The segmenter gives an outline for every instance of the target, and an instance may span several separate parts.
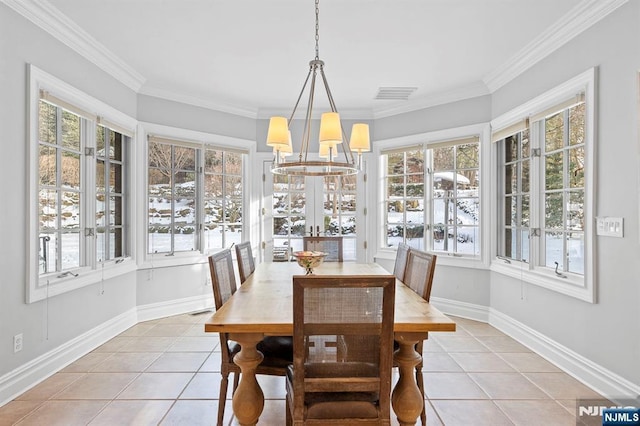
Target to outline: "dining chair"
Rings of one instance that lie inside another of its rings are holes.
[[[437,255],[414,249],[409,249],[407,256],[403,279],[401,281],[426,301],[429,302],[437,258]],[[416,366],[416,381],[424,400],[424,387],[422,371],[423,363],[421,360]],[[415,345],[415,351],[422,356],[423,350],[423,340]],[[423,405],[421,416],[422,426],[426,425],[426,410]],[[396,342],[394,349],[399,348]]]
[[[254,259],[252,254],[252,250],[250,241],[246,241],[235,245],[235,249],[239,272],[240,278],[240,284],[244,283],[249,276],[255,271],[255,264]]]
[[[410,250],[410,246],[405,243],[401,242],[398,244],[397,251],[393,273],[398,280],[404,281],[404,276],[407,259],[409,250]]]
[[[363,276],[307,275],[293,277],[293,320],[294,362],[287,370],[286,383],[286,424],[297,426],[310,424],[359,425],[390,425],[390,404],[395,286],[395,277],[391,275]],[[328,341],[334,342],[338,340],[347,343],[341,352],[333,345],[324,345]]]
[[[291,337],[268,336],[258,343],[257,348],[265,357],[256,369],[256,374],[279,376],[285,376],[286,368],[293,360],[293,346]],[[237,289],[231,251],[228,248],[208,257],[216,310],[220,309],[229,298],[235,293]],[[219,333],[221,357],[221,377],[217,425],[221,426],[223,422],[229,373],[234,373],[233,394],[237,390],[241,368],[233,362],[233,358],[240,350],[240,345],[236,342],[230,340],[227,333]]]
[[[343,236],[303,236],[303,249],[306,251],[321,251],[327,253],[327,255],[324,259],[325,262],[343,262]]]

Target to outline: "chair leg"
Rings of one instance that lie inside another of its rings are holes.
[[[423,384],[424,379],[422,373],[422,362],[416,368],[416,382],[419,389],[422,395],[423,402],[423,406],[422,411],[420,416],[422,425],[426,426],[427,423],[426,418],[426,402],[424,392],[424,382]]]
[[[226,396],[228,384],[228,372],[226,373],[222,373],[222,379],[220,384],[219,403],[218,411],[217,426],[222,426],[224,419],[224,413],[226,400]]]

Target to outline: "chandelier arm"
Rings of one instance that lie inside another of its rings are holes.
[[[296,102],[294,106],[288,122],[290,124],[292,121],[294,117],[296,111],[298,107],[300,101],[304,93],[306,87],[308,83],[310,77],[313,70],[313,66],[309,66],[309,71],[306,77],[303,85]]]
[[[337,110],[334,99],[331,92],[323,67],[321,65],[320,70],[324,85],[330,105],[332,112],[337,112]],[[343,125],[341,128],[343,139],[342,148],[346,163],[352,162],[350,163],[355,164],[355,159],[352,152],[345,147],[346,144],[348,147],[348,139],[345,133]]]
[[[311,129],[313,106],[315,96],[315,88],[317,72],[316,71],[316,67],[315,65],[312,67],[313,71],[311,79],[309,96],[308,101],[307,110],[305,118],[304,131],[303,149],[304,155],[304,161],[307,161],[308,159],[309,146],[311,137]],[[300,158],[302,158],[302,151],[300,154]]]

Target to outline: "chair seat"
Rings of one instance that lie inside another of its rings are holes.
[[[263,340],[256,345],[256,347],[264,356],[261,366],[285,368],[293,362],[293,344],[292,337],[288,336],[266,336]],[[229,341],[230,358],[232,359],[236,354],[240,352],[241,347],[237,342]]]

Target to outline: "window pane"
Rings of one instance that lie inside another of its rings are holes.
[[[242,220],[242,200],[237,198],[233,198],[227,200],[225,204],[225,222],[232,224],[241,224]]]
[[[510,194],[518,192],[518,181],[517,166],[517,162],[516,164],[506,165],[505,168],[505,194]]]
[[[441,148],[437,148],[433,150],[434,162],[434,170],[437,171],[452,170],[454,167],[454,147],[443,147]]]
[[[62,261],[61,269],[64,270],[80,267],[80,232],[76,232],[62,233],[59,241],[61,245],[61,263]]]
[[[457,218],[457,223],[467,225],[479,225],[479,198],[471,198],[467,199],[459,199],[457,203],[457,210],[456,214]]]
[[[420,197],[424,196],[424,177],[423,173],[418,175],[407,175],[406,196],[409,197]]]
[[[226,246],[231,246],[231,244],[238,244],[242,242],[242,224],[236,225],[229,225],[225,226],[225,240]]]
[[[57,242],[57,234],[48,234],[40,233],[39,238],[39,273],[43,274],[55,271],[57,262],[56,252]]]
[[[274,217],[273,220],[273,234],[276,235],[288,235],[289,223],[289,221],[287,217]]]
[[[305,230],[306,226],[305,219],[304,217],[292,216],[291,219],[291,235],[299,236],[301,237],[305,235]]]
[[[579,146],[581,147],[576,147],[568,151],[569,157],[569,180],[571,188],[584,188],[584,163],[585,159],[584,152],[584,146]]]
[[[39,177],[40,185],[55,186],[56,184],[57,159],[56,154],[56,148],[42,145],[39,148]]]
[[[563,197],[562,193],[551,193],[545,195],[545,228],[550,229],[563,229]]]
[[[357,195],[354,194],[350,195],[344,195],[341,197],[340,206],[342,212],[351,212],[355,213],[356,209],[356,196]]]
[[[174,148],[174,165],[175,169],[179,170],[183,170],[194,171],[196,166],[196,150],[192,148],[176,146]]]
[[[171,154],[171,145],[149,142],[148,147],[149,151],[148,155],[149,167],[161,168],[166,170],[171,169],[172,165]]]
[[[569,193],[568,218],[567,229],[580,231],[584,229],[584,191],[571,191]]]
[[[103,227],[107,224],[106,211],[107,206],[106,206],[104,194],[98,194],[96,197],[96,227]]]
[[[171,235],[170,230],[168,226],[156,226],[150,225],[148,231],[148,235],[149,241],[148,241],[150,253],[167,253],[171,251]]]
[[[386,242],[386,247],[397,247],[398,243],[404,241],[404,236],[403,227],[400,225],[387,225]]]
[[[400,152],[401,153],[393,153],[387,155],[387,175],[394,175],[403,174],[405,170],[404,167],[404,153]]]
[[[44,101],[40,101],[39,106],[39,141],[52,144],[57,144],[57,107]]]
[[[75,189],[80,189],[80,156],[79,154],[66,151],[62,151],[62,180],[61,185],[69,187]]]
[[[526,227],[528,227],[530,222],[530,205],[529,201],[530,197],[527,195],[523,196],[522,195],[521,217],[521,226]]]
[[[62,115],[62,145],[64,148],[76,151],[76,152],[80,150],[80,117],[72,113],[63,110]]]
[[[392,201],[387,203],[387,223],[404,223],[404,215],[403,213],[405,209],[404,202],[400,201]]]
[[[521,232],[522,260],[526,262],[529,262],[530,258],[529,249],[529,233],[528,229],[523,229]]]
[[[560,232],[545,232],[545,248],[546,260],[545,265],[548,267],[555,268],[555,263],[557,262],[559,266],[558,270],[562,272],[564,267],[563,258],[563,254],[564,248],[563,244],[564,240],[564,233]]]
[[[406,153],[406,173],[413,174],[424,174],[424,162],[423,149],[418,150],[408,151]]]
[[[195,227],[187,225],[178,225],[175,227],[174,242],[174,251],[190,251],[195,250]]]
[[[222,175],[205,174],[204,178],[205,192],[205,198],[217,198],[222,197],[223,192],[222,179]]]
[[[479,227],[458,226],[456,230],[456,237],[457,241],[456,248],[456,252],[465,254],[476,255],[480,254],[479,233]]]
[[[72,192],[64,191],[62,194],[60,210],[61,222],[61,228],[66,229],[78,229],[80,225],[80,213],[81,197],[78,192]]]
[[[561,112],[550,117],[545,120],[545,152],[550,152],[562,148],[564,145],[564,114]]]
[[[563,188],[563,153],[562,151],[555,154],[545,156],[545,188],[548,190],[559,189]]]
[[[404,176],[397,176],[395,177],[391,177],[387,178],[387,193],[388,197],[403,197],[405,188],[404,180]]]
[[[176,172],[175,175],[175,191],[177,197],[195,197],[195,173],[191,172]]]
[[[104,193],[106,189],[105,184],[105,166],[104,161],[98,159],[97,161],[96,159],[96,174],[95,178],[96,182],[96,187],[97,191]]]
[[[242,175],[242,154],[229,152],[224,153],[225,160],[224,165],[225,163],[225,173],[227,174]]]
[[[574,107],[569,110],[569,143],[571,146],[584,143],[585,114],[585,104],[583,103]]]
[[[204,169],[206,173],[216,173],[221,174],[223,170],[223,166],[222,151],[218,151],[207,149],[205,152],[205,164]]]
[[[515,161],[519,159],[519,141],[518,134],[507,137],[505,140],[505,163],[509,163]]]
[[[520,163],[521,167],[522,176],[520,181],[521,185],[521,192],[525,193],[529,192],[530,184],[529,182],[530,178],[530,171],[529,167],[530,167],[529,161],[524,161]]]
[[[524,129],[520,134],[522,158],[524,159],[529,158],[530,154],[529,129]]]
[[[569,234],[567,240],[568,262],[568,271],[573,273],[584,274],[584,233],[576,233],[574,232]]]
[[[101,157],[105,157],[106,152],[105,151],[106,147],[105,142],[105,131],[106,131],[105,127],[99,125],[97,126],[96,127],[96,152],[97,156]]]
[[[472,143],[474,144],[460,145],[456,146],[456,169],[479,168],[479,143]]]
[[[445,209],[445,200],[441,198],[438,198],[433,200],[433,205],[434,209],[433,214],[433,223],[436,224],[443,224],[445,219],[444,211]]]
[[[122,193],[123,187],[122,188],[123,180],[123,165],[115,163],[111,163],[110,165],[109,184],[111,193]]]
[[[230,176],[225,176],[226,191],[225,196],[229,197],[232,196],[241,196],[243,188],[242,185],[242,180],[240,176]]]

